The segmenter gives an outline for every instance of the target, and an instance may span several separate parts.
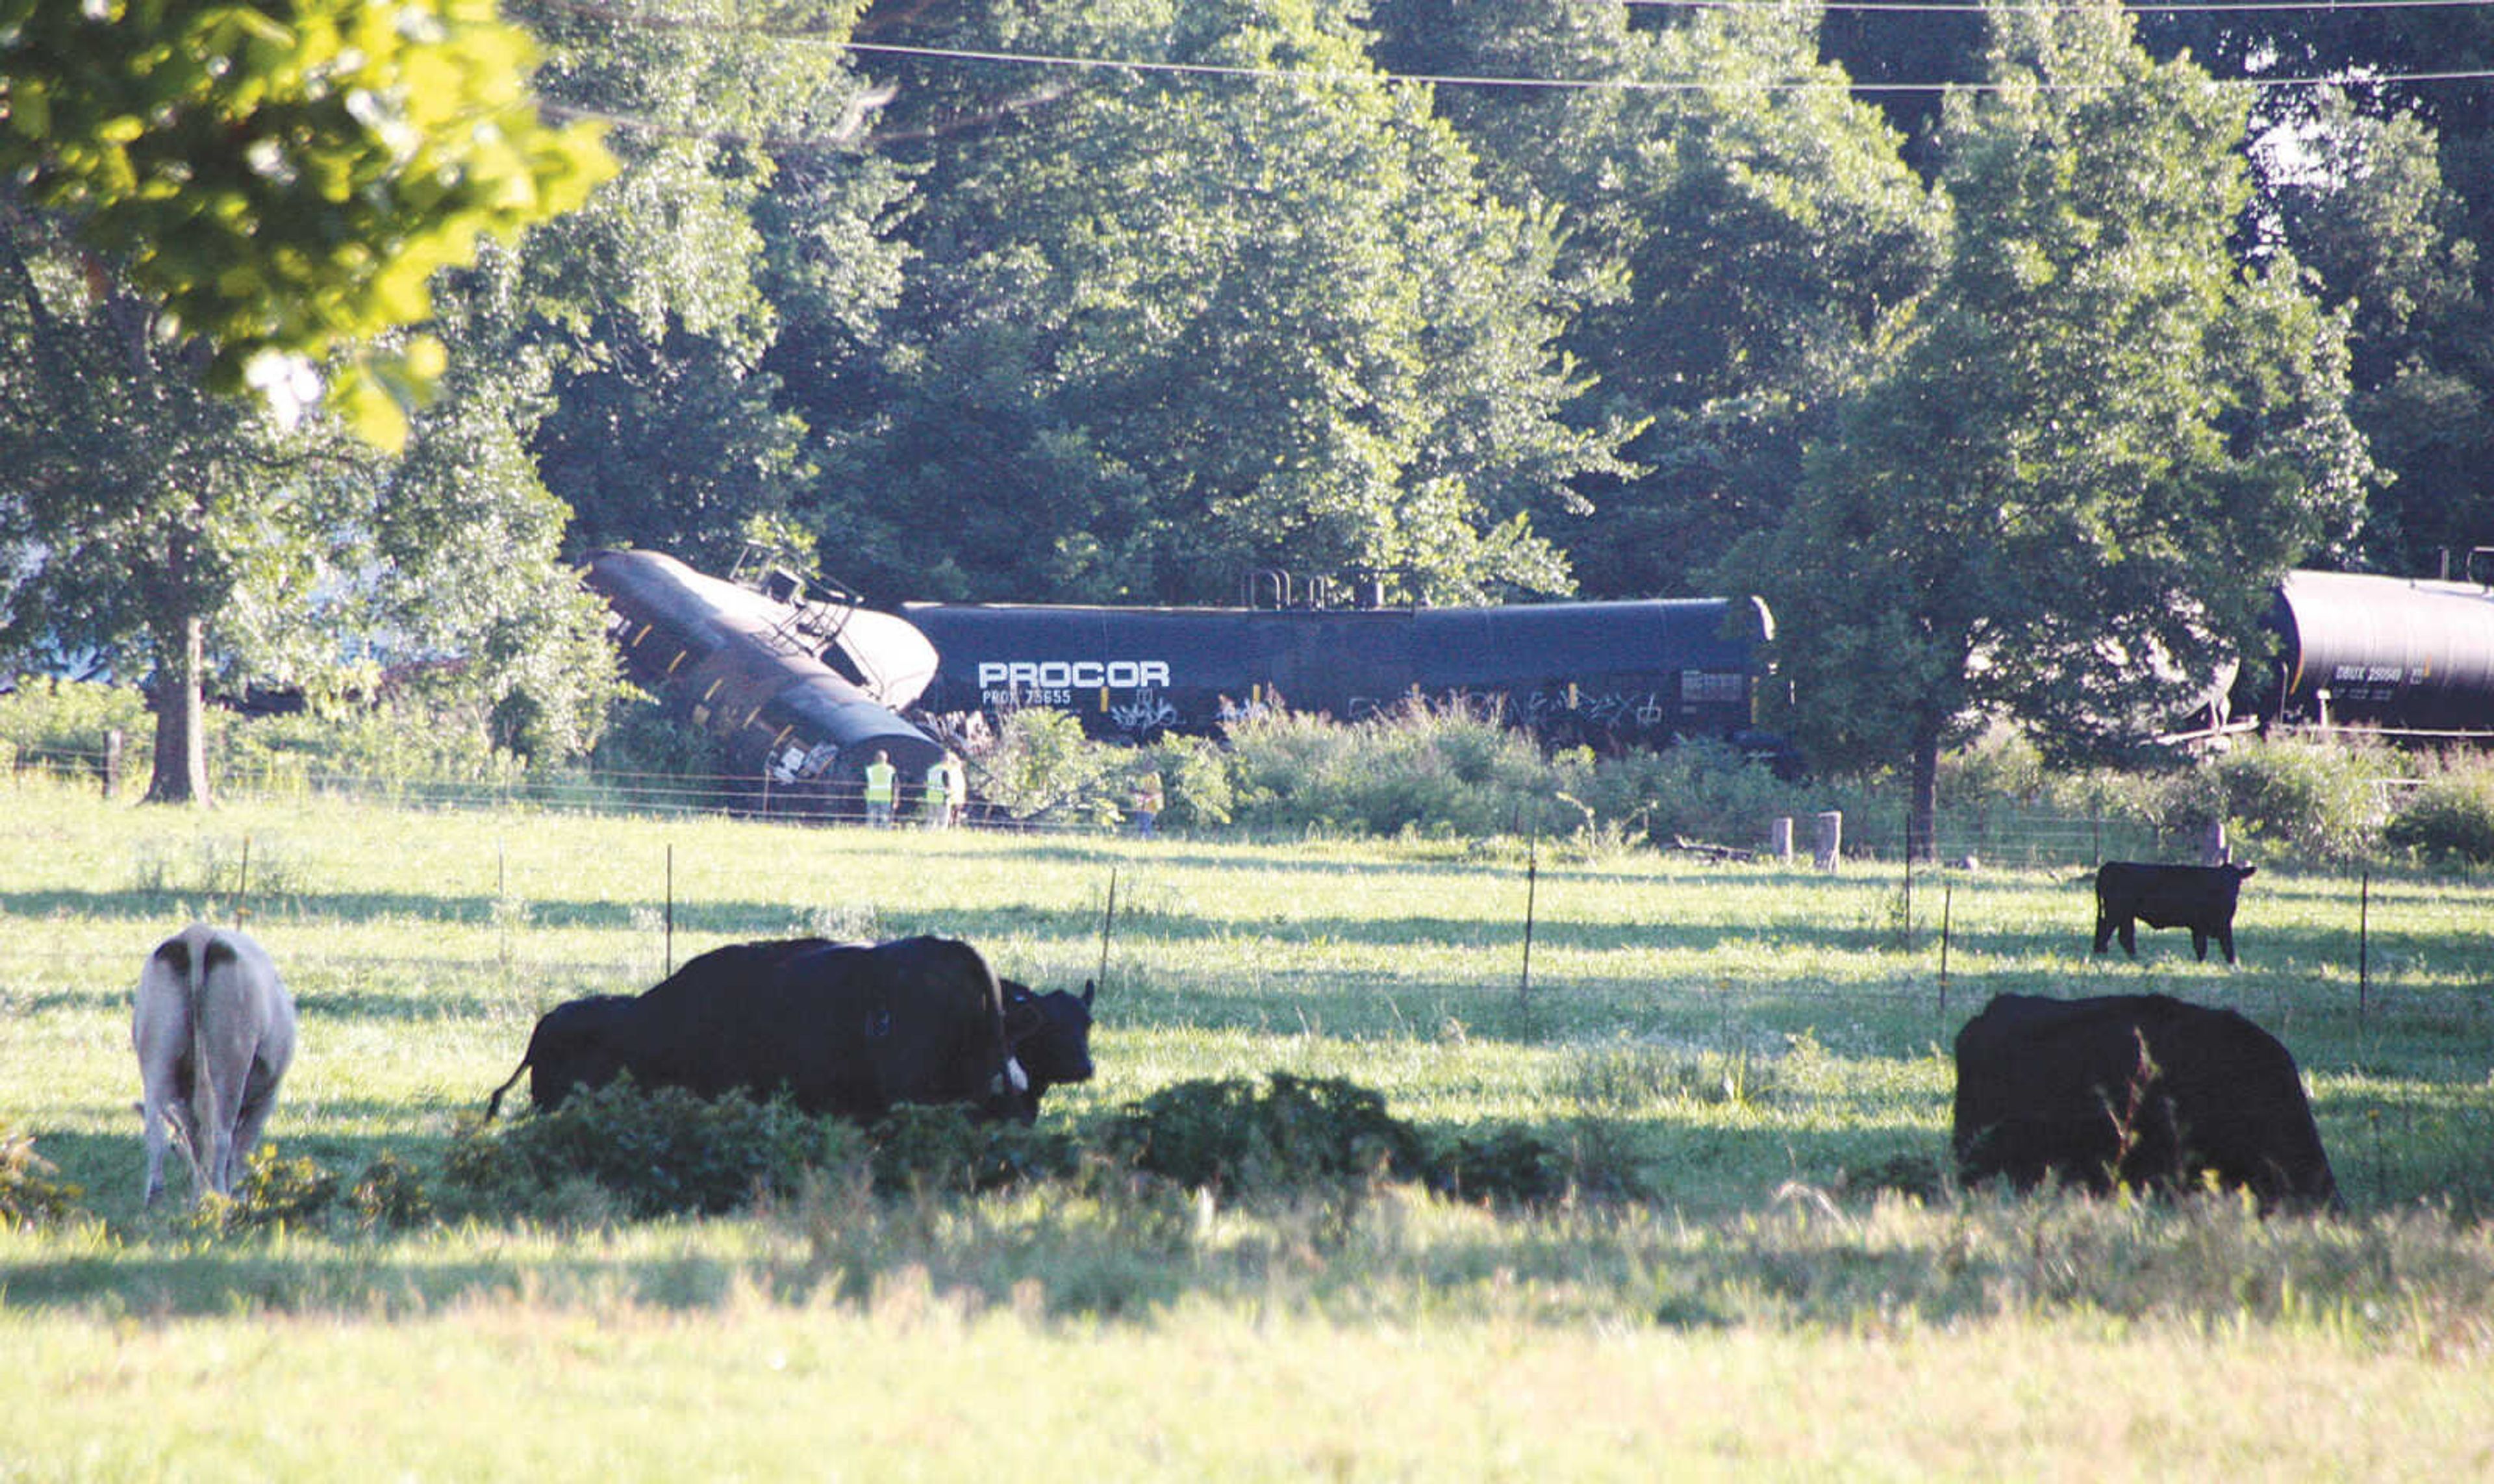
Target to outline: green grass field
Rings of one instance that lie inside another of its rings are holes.
[[[0,1234],[0,1478],[466,1478],[529,1470],[608,1477],[1098,1477],[2127,1476],[2449,1477],[2494,1464],[2494,893],[2469,882],[2260,874],[2245,890],[2238,968],[2193,962],[2184,933],[2144,933],[2139,962],[2087,954],[2092,901],[2079,871],[1954,873],[1902,883],[1893,865],[1815,873],[1627,854],[1526,861],[1519,845],[1146,842],[516,813],[424,813],[324,801],[168,813],[26,782],[0,786],[0,897],[15,950],[0,973],[0,1119],[82,1191],[72,1222]],[[1355,1080],[1432,1135],[1515,1124],[1632,1178],[1637,1197],[1500,1212],[1398,1188],[1246,1200],[1042,1183],[981,1198],[875,1198],[839,1171],[746,1216],[627,1224],[587,1201],[574,1217],[203,1236],[177,1212],[143,1213],[128,994],[146,950],[194,915],[228,921],[239,905],[301,1004],[303,1044],[270,1132],[282,1154],[351,1175],[386,1152],[436,1178],[457,1126],[511,1070],[537,1013],[577,993],[636,990],[707,947],[759,936],[958,933],[1011,976],[1051,988],[1102,975],[1097,1082],[1052,1094],[1043,1124],[1080,1131],[1173,1081],[1282,1072]],[[2138,1204],[1931,1190],[1946,1157],[1953,1033],[1992,993],[2152,990],[2243,1010],[2298,1055],[2350,1210],[2340,1218],[2261,1220],[2228,1199]]]

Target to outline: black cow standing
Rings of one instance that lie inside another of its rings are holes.
[[[2265,1205],[2337,1205],[2335,1183],[2295,1061],[2278,1041],[2236,1013],[2197,1006],[2160,995],[2098,997],[2066,1001],[2021,995],[1996,996],[1956,1038],[1957,1083],[1953,1141],[1962,1178],[1969,1183],[1999,1176],[2025,1190],[2052,1176],[2100,1194],[2120,1186],[2191,1190],[2207,1170],[2223,1185],[2248,1187]]]
[[[2257,870],[2249,864],[2200,866],[2110,862],[2099,867],[2095,884],[2097,910],[2092,952],[2103,954],[2116,930],[2125,953],[2137,957],[2134,919],[2153,928],[2189,927],[2197,958],[2205,962],[2208,942],[2213,936],[2229,964],[2236,962],[2232,926],[2241,882]]]
[[[956,940],[921,936],[879,945],[837,944],[815,938],[735,945],[699,955],[639,997],[593,996],[558,1007],[538,1021],[521,1064],[489,1104],[489,1118],[519,1073],[532,1069],[532,1101],[540,1110],[556,1106],[575,1088],[595,1088],[627,1072],[643,1087],[676,1087],[711,1098],[736,1089],[760,1098],[784,1093],[805,1111],[871,1120],[899,1103],[966,1103],[985,1116],[1031,1121],[1037,1108],[1027,1076],[1015,1057],[1003,988],[977,951]],[[1050,1043],[1062,1081],[1076,1057],[1087,1076],[1087,999],[1072,1051]],[[1047,1014],[1035,1003],[1014,1015],[1025,1038],[1041,1030]]]

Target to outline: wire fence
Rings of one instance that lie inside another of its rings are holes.
[[[255,754],[240,765],[213,768],[211,785],[219,797],[274,801],[335,798],[435,810],[532,808],[572,813],[645,816],[727,816],[811,825],[863,824],[866,814],[858,783],[780,785],[766,777],[576,768],[527,770],[517,766],[463,776],[382,773],[330,766],[315,756],[290,752]],[[2208,841],[2194,832],[2158,827],[2144,807],[2073,811],[2045,802],[1995,798],[1973,803],[1943,804],[1933,824],[1931,859],[1948,865],[2022,869],[2090,868],[2107,860],[2202,861],[2212,856]],[[1857,795],[1842,810],[1766,811],[1716,840],[1655,839],[1655,845],[1732,859],[1787,858],[1831,863],[1826,831],[1835,830],[1834,861],[1895,863],[1906,859],[1910,827],[1903,800],[1863,802]],[[9,760],[15,772],[97,787],[106,798],[137,800],[145,785],[145,759],[88,749],[49,746],[18,748]],[[1072,800],[1033,815],[1017,815],[975,792],[958,826],[969,830],[1073,836],[1105,836],[1133,825],[1110,801]],[[1598,834],[1601,825],[1554,806],[1540,825],[1517,810],[1513,833],[1565,836],[1577,830]],[[1252,817],[1220,833],[1242,838],[1306,834],[1306,826],[1262,826]],[[923,828],[929,821],[906,790],[895,823]],[[2374,785],[2386,800],[2413,781],[2387,777]],[[1611,836],[1624,844],[1643,840],[1632,827],[1612,826]]]

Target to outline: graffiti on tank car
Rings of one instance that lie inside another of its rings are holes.
[[[1109,717],[1118,729],[1127,733],[1141,734],[1168,728],[1176,724],[1181,719],[1179,711],[1165,700],[1154,696],[1144,696],[1128,705],[1112,705],[1109,710]]]

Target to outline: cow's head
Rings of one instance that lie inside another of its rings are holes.
[[[1028,1075],[1033,1103],[1050,1086],[1089,1080],[1095,1072],[1087,1044],[1096,984],[1088,982],[1080,997],[1066,990],[1039,994],[1020,983],[1001,981],[1006,1002],[1006,1034],[1015,1055]]]

